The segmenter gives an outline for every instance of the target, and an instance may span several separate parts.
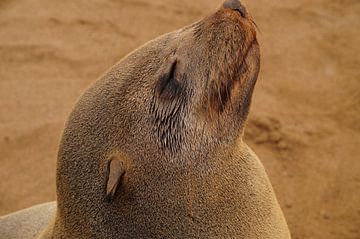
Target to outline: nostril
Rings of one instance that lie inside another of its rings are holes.
[[[244,6],[243,6],[239,0],[226,0],[223,4],[223,6],[224,8],[231,9],[240,13],[241,16],[245,18],[247,14],[246,15],[246,10]]]
[[[246,12],[244,8],[239,8],[241,9],[233,9],[238,12],[239,12],[242,17],[245,18],[246,16]]]

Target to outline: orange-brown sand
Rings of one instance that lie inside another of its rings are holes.
[[[259,36],[262,52],[262,68],[254,96],[246,136],[247,141],[264,163],[290,227],[294,239],[360,239],[360,0],[251,0],[246,0],[247,5],[261,31]],[[136,47],[161,34],[182,27],[210,13],[220,4],[221,0],[171,0],[80,0],[75,1],[37,0],[0,0],[0,215],[39,203],[56,199],[55,186],[55,174],[57,147],[65,120],[78,96],[107,69]]]

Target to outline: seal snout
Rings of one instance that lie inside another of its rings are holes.
[[[246,9],[244,5],[243,6],[239,0],[226,0],[225,2],[224,0],[223,7],[226,9],[231,9],[235,11],[238,11],[242,17],[246,18],[248,14]]]

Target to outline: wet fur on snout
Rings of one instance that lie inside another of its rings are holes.
[[[245,60],[252,45],[258,45],[256,37],[256,32],[252,26],[252,21],[242,21],[240,16],[234,17],[230,17],[227,15],[239,15],[231,10],[224,9],[217,12],[214,17],[210,18],[209,21],[203,21],[195,28],[195,36],[199,39],[207,29],[212,28],[213,30],[207,32],[207,38],[209,61],[209,80],[206,99],[208,106],[207,110],[211,113],[217,114],[221,114],[227,107],[231,107],[231,101],[235,84],[240,84],[244,91],[245,98],[251,98],[251,94],[257,79],[247,79],[243,75],[250,69]],[[243,100],[240,111],[247,112],[250,106],[250,100]],[[253,61],[252,64],[259,64],[259,57],[257,61]]]

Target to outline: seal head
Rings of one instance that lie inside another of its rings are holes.
[[[207,133],[212,133],[212,137],[222,140],[235,140],[241,133],[249,109],[253,88],[255,84],[259,70],[259,48],[253,23],[241,4],[241,12],[226,7],[224,2],[224,7],[205,19],[168,36],[171,40],[167,46],[168,50],[163,52],[168,54],[161,56],[163,60],[160,69],[159,80],[155,79],[155,94],[148,96],[152,98],[152,105],[149,112],[154,118],[158,140],[162,144],[162,148],[174,153],[185,144],[194,140],[183,140],[188,136],[193,138],[196,130],[204,127],[208,128]]]

